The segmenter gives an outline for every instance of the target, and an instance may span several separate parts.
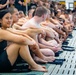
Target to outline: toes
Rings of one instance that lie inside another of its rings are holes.
[[[41,66],[45,69],[47,68],[45,66]]]

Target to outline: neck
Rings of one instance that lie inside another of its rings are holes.
[[[0,28],[6,30],[8,28],[4,27],[2,27]]]
[[[36,23],[40,24],[42,21],[41,17],[33,16],[35,17],[33,17]]]

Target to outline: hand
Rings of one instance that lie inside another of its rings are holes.
[[[10,3],[9,0],[7,0],[6,4],[8,5]]]
[[[46,35],[45,31],[42,29],[41,28],[40,33],[42,38],[44,38]]]
[[[22,5],[22,2],[20,1],[17,2],[21,5]]]

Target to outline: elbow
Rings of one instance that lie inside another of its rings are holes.
[[[24,46],[25,42],[25,39],[21,38],[17,41],[19,44],[23,44]]]

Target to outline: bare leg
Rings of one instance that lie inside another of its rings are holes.
[[[38,71],[42,71],[46,72],[47,71],[46,68],[42,67],[42,66],[35,63],[31,56],[29,51],[28,46],[26,46],[15,44],[11,44],[7,49],[8,58],[10,61],[12,66],[14,64],[17,58],[18,54],[20,54],[23,59],[29,64],[31,69],[34,70]]]
[[[42,63],[46,64],[48,62],[36,56],[33,57],[33,58],[35,62]]]
[[[44,48],[46,49],[40,49],[42,53],[46,56],[50,57],[49,61],[47,58],[46,60],[50,62],[53,62],[55,60],[55,56],[54,52],[50,49]]]
[[[8,59],[10,60],[12,66],[14,64],[18,56],[19,51],[20,47],[20,46],[16,44],[12,44],[8,47],[7,48]]]
[[[21,57],[29,64],[31,69],[33,70],[40,71],[48,71],[46,69],[39,65],[35,63],[33,59],[31,58],[30,53],[28,49],[28,46],[21,46],[21,48],[19,52]]]
[[[55,56],[54,52],[50,49],[46,48],[44,49],[40,49],[41,52],[46,56]]]
[[[42,54],[38,46],[37,47],[37,43],[36,45],[30,46],[30,48],[35,55],[40,58],[43,58],[44,55]]]
[[[50,55],[49,57],[45,56],[44,54],[42,54],[42,52],[40,50],[38,45],[38,39],[37,39],[38,34],[37,31],[35,32],[35,31],[33,31],[33,29],[31,30],[31,32],[29,30],[28,31],[26,31],[26,34],[28,35],[32,38],[37,42],[36,45],[33,46],[30,46],[31,50],[34,52],[35,55],[40,58],[46,61],[51,61],[51,59],[53,59],[52,61],[55,60],[55,57],[51,57]],[[33,31],[33,32],[32,31]],[[32,33],[31,33],[32,32]]]

